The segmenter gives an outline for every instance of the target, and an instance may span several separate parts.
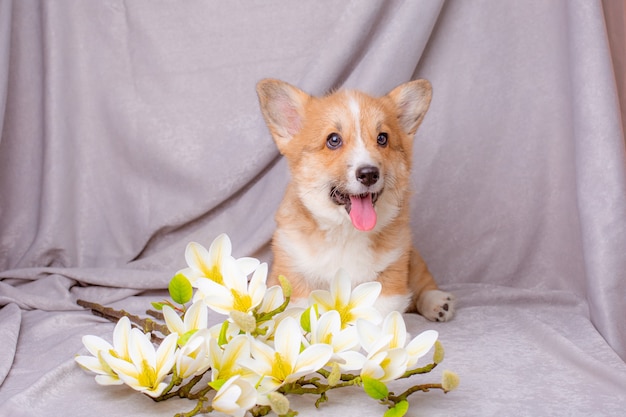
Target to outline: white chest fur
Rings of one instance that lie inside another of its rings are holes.
[[[351,224],[344,227],[339,227],[324,236],[304,236],[298,232],[290,230],[279,230],[276,236],[277,242],[290,256],[292,268],[305,277],[311,287],[318,288],[328,288],[329,283],[339,270],[343,269],[350,277],[354,286],[360,283],[375,280],[380,273],[399,258],[402,253],[400,248],[384,252],[373,251],[369,233],[356,230]]]

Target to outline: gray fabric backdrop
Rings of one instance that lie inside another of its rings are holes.
[[[142,311],[171,277],[184,263],[184,247],[191,239],[207,245],[222,231],[232,236],[235,255],[271,259],[268,245],[274,226],[273,217],[288,179],[286,169],[261,119],[254,88],[261,77],[281,78],[317,95],[341,86],[381,94],[412,78],[428,78],[435,89],[431,108],[415,140],[412,205],[414,239],[440,284],[459,296],[458,318],[447,324],[431,324],[416,316],[406,316],[411,332],[437,328],[448,353],[445,365],[461,375],[461,389],[446,396],[434,392],[411,397],[411,415],[619,415],[626,405],[626,158],[619,97],[624,75],[613,71],[623,62],[624,38],[607,36],[606,20],[623,32],[624,8],[594,0],[342,1],[293,2],[281,1],[160,1],[0,0],[0,384],[0,415],[20,415],[169,415],[192,406],[179,400],[160,405],[120,387],[103,389],[73,363],[73,355],[84,352],[79,338],[86,333],[109,336],[113,325],[80,310],[74,299],[84,298]],[[385,409],[363,405],[364,394],[357,391],[344,398],[334,398],[317,414],[307,399],[297,400],[303,415],[344,414],[381,415]]]

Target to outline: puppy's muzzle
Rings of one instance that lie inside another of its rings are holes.
[[[358,168],[355,173],[357,181],[368,187],[375,184],[379,180],[380,176],[380,172],[378,168],[374,166],[369,165],[365,165]]]

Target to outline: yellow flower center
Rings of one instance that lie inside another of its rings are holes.
[[[241,294],[232,289],[231,288],[231,293],[234,298],[233,309],[239,311],[244,312],[248,312],[252,305],[251,297],[247,294]]]
[[[207,278],[217,283],[217,284],[224,285],[224,281],[223,276],[219,267],[219,265],[215,264],[209,269],[205,264],[202,264],[202,271]]]
[[[342,329],[346,328],[350,322],[354,321],[354,317],[351,310],[352,308],[351,304],[349,303],[346,305],[341,305],[337,303],[336,302],[335,308],[338,312],[340,314],[341,326]]]
[[[385,369],[390,363],[391,361],[392,360],[388,357],[386,357],[386,358],[382,360],[380,364],[381,368]]]
[[[284,381],[292,372],[291,365],[287,362],[284,359],[278,352],[275,352],[273,365],[272,366],[272,371],[271,373],[273,377],[280,381]]]
[[[156,384],[156,373],[155,369],[151,367],[146,359],[143,359],[141,366],[141,371],[138,377],[138,381],[141,386],[145,387],[154,388]]]

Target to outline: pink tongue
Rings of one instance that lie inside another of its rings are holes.
[[[355,228],[362,231],[369,231],[375,227],[377,219],[372,200],[371,194],[368,193],[365,197],[355,196],[350,196],[351,203],[351,207],[349,215]]]

